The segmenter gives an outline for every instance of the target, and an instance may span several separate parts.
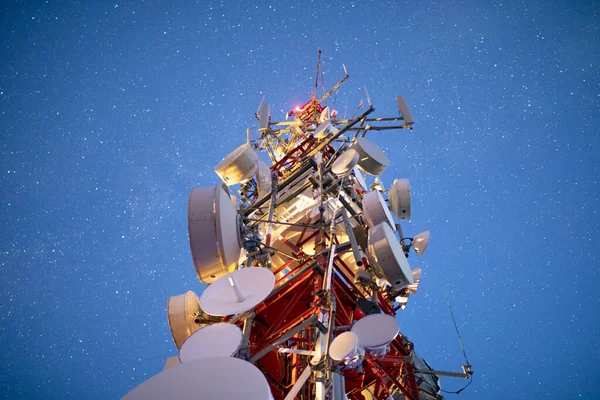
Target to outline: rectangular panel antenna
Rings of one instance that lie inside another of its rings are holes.
[[[414,120],[413,120],[411,115],[407,104],[403,96],[397,96],[396,99],[400,113],[405,123],[409,125],[414,124]]]
[[[371,100],[367,89],[366,85],[364,85],[364,88],[368,104],[370,105],[368,106],[372,106]]]
[[[262,132],[266,131],[268,129],[270,118],[270,105],[268,104],[263,104],[261,110],[259,118],[259,131]]]

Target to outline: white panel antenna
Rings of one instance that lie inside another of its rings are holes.
[[[407,125],[411,125],[415,123],[412,117],[407,104],[403,96],[397,96],[396,99],[398,105],[399,111],[403,119]]]
[[[259,132],[263,132],[267,130],[269,126],[270,118],[270,105],[268,104],[263,104],[261,108],[259,119]]]

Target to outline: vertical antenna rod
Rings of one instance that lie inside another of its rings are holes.
[[[450,311],[451,315],[454,325],[459,341],[465,360],[467,365],[470,366],[464,346],[461,336],[459,332],[451,306],[445,289],[444,290],[444,291],[446,302]]]

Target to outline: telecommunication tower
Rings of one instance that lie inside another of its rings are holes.
[[[411,129],[414,122],[404,97],[396,97],[399,116],[371,117],[374,110],[367,93],[368,108],[357,116],[340,118],[325,102],[349,77],[345,67],[342,79],[319,98],[316,93],[320,70],[319,60],[315,88],[310,101],[289,111],[285,121],[272,121],[269,104],[261,104],[256,114],[259,129],[247,131],[245,143],[224,158],[214,169],[221,181],[214,186],[191,189],[188,205],[189,236],[192,259],[199,280],[207,286],[199,298],[193,291],[168,298],[168,321],[179,356],[167,359],[164,371],[137,386],[124,399],[165,398],[279,400],[308,399],[441,399],[436,373],[414,351],[412,342],[401,333],[396,314],[418,290],[422,269],[409,267],[409,252],[421,256],[428,245],[429,231],[405,238],[400,223],[412,216],[409,180],[396,178],[387,191],[378,176],[391,164],[386,154],[365,136],[372,131]],[[468,371],[456,376],[468,377]]]

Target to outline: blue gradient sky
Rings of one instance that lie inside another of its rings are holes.
[[[264,93],[275,119],[283,119],[287,109],[306,102],[313,87],[317,48],[322,48],[325,85],[331,86],[344,75],[340,64],[345,63],[351,76],[336,98],[336,109],[354,111],[367,86],[378,116],[396,115],[395,95],[405,95],[416,121],[413,131],[369,134],[393,161],[382,177],[385,185],[404,177],[411,179],[413,218],[403,229],[408,235],[431,229],[431,241],[423,258],[410,258],[413,267],[423,266],[421,289],[399,316],[402,331],[415,343],[417,351],[437,370],[458,370],[463,360],[442,290],[447,289],[475,375],[473,384],[460,399],[591,399],[600,397],[600,325],[599,221],[600,93],[600,4],[589,1],[456,1],[268,2],[100,1],[6,1],[0,7],[0,303],[0,397],[8,399],[117,399],[137,384],[161,370],[166,357],[176,354],[169,332],[165,309],[168,296],[201,289],[188,251],[186,211],[189,189],[217,183],[213,168],[223,156],[244,142],[246,126],[255,126],[253,115]],[[464,382],[445,378],[443,389],[457,390]]]

